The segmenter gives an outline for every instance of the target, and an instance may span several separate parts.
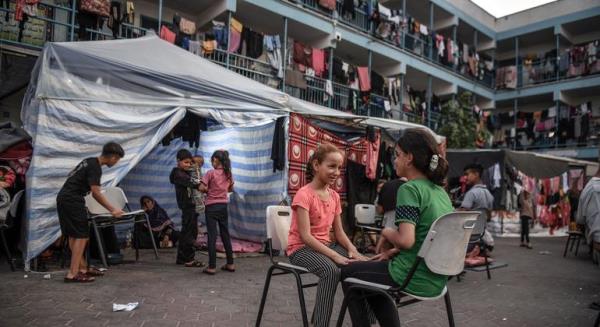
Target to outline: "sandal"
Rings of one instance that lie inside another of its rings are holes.
[[[212,270],[208,270],[211,268],[206,268],[202,270],[202,273],[209,275],[214,275],[217,273],[214,270],[210,271]]]
[[[89,268],[85,273],[81,273],[88,277],[100,277],[104,276],[104,272],[101,271],[95,268]]]
[[[232,268],[234,269],[228,267],[228,265],[223,265],[221,268],[222,271],[233,272],[235,272],[235,268]]]
[[[64,280],[65,283],[86,283],[93,282],[96,280],[92,277],[89,277],[81,273],[76,274],[73,278],[69,278],[65,277]]]
[[[192,268],[197,268],[206,266],[206,264],[200,261],[195,260],[191,262],[189,262],[184,264],[185,267]]]

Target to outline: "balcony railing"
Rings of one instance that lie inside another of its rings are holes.
[[[44,2],[40,2],[37,7],[37,16],[28,18],[23,24],[14,20],[15,12],[14,3],[9,2],[10,8],[0,8],[0,43],[5,43],[23,46],[33,49],[41,49],[46,42],[54,42],[79,41],[78,36],[79,26],[74,20],[77,11],[73,8]],[[132,38],[144,36],[148,30],[129,24],[123,23],[119,29],[116,38]],[[90,29],[88,28],[85,33],[87,40],[105,40],[114,39],[113,33],[109,29],[99,30]]]

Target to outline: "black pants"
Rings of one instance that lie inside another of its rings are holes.
[[[214,204],[206,206],[205,212],[207,232],[208,234],[209,268],[216,269],[216,249],[217,225],[218,225],[222,243],[223,243],[225,249],[227,260],[227,264],[233,264],[233,254],[230,236],[228,229],[228,217],[227,204]]]
[[[372,296],[365,299],[355,299],[350,301],[348,307],[352,322],[352,326],[357,327],[370,327],[371,323],[369,317],[374,314],[381,327],[395,326],[400,326],[399,321],[395,319],[388,313],[397,310],[395,303],[382,296]],[[352,277],[366,281],[398,287],[399,285],[394,282],[388,271],[388,262],[356,262],[342,267],[341,274],[341,280]],[[342,284],[345,296],[348,296],[348,291],[349,285],[343,282]]]
[[[194,260],[195,252],[193,245],[196,240],[198,232],[198,215],[195,211],[194,207],[182,209],[182,227],[179,240],[177,252],[177,263],[186,263]]]
[[[530,242],[529,235],[529,222],[531,219],[531,217],[526,216],[522,216],[520,217],[521,225],[521,243],[525,242],[525,240],[528,244]]]

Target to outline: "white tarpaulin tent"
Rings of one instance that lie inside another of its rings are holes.
[[[27,174],[25,261],[30,261],[60,236],[55,197],[70,170],[83,158],[97,155],[102,145],[109,141],[115,141],[122,145],[127,154],[117,166],[104,171],[102,182],[104,186],[115,185],[147,155],[151,152],[164,136],[190,111],[201,116],[214,119],[225,126],[257,126],[281,116],[287,116],[292,111],[311,116],[332,117],[395,130],[410,128],[412,124],[382,119],[368,119],[322,107],[293,98],[282,92],[241,76],[220,66],[150,35],[136,39],[89,42],[47,43],[33,70],[31,81],[23,103],[22,118],[26,130],[32,135],[34,151],[31,166]]]

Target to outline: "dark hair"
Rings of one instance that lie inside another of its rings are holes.
[[[102,156],[106,157],[114,155],[119,156],[119,158],[123,158],[125,154],[123,149],[120,144],[113,142],[109,142],[104,145],[102,151]]]
[[[140,197],[140,207],[143,208],[144,208],[144,201],[148,199],[149,200],[150,200],[154,203],[155,207],[157,205],[156,201],[150,196],[148,195],[144,195]]]
[[[178,161],[181,161],[187,159],[192,159],[192,155],[190,151],[186,149],[180,149],[177,153],[177,155],[176,156]]]
[[[212,154],[211,158],[211,162],[214,159],[218,159],[222,166],[226,176],[227,176],[230,180],[232,176],[231,169],[231,162],[229,158],[229,154],[228,151],[224,150],[217,150]]]
[[[465,172],[473,172],[477,173],[480,178],[483,174],[484,169],[482,165],[475,163],[465,166],[464,171]]]
[[[403,152],[412,154],[413,158],[413,164],[415,168],[425,175],[432,182],[443,187],[448,170],[448,163],[445,158],[441,155],[437,142],[431,133],[421,128],[412,128],[406,130],[402,136],[398,140],[397,145]]]
[[[311,156],[308,161],[306,169],[306,177],[308,182],[311,182],[314,177],[314,170],[312,165],[315,160],[319,163],[323,162],[329,153],[337,152],[341,154],[343,152],[331,143],[321,143],[317,148]]]

